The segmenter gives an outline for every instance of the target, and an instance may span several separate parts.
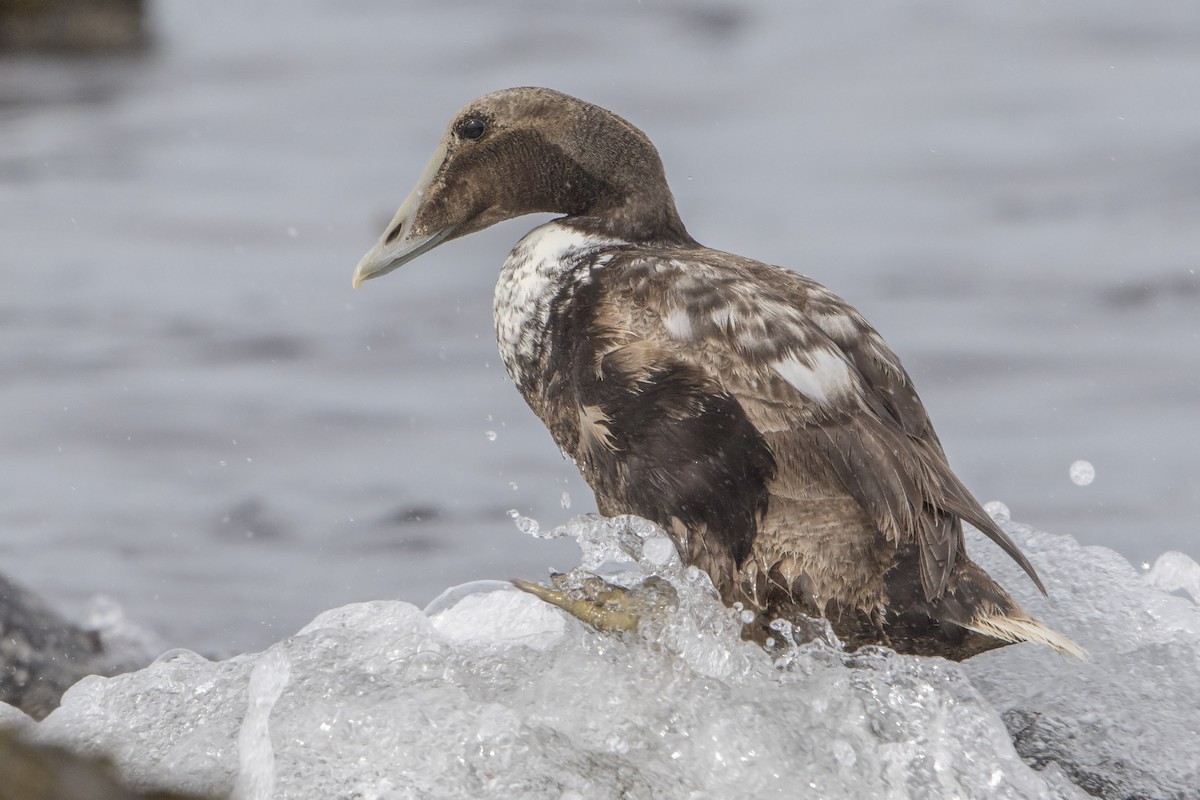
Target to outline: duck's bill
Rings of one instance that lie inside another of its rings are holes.
[[[435,247],[447,238],[452,232],[454,228],[446,228],[429,234],[415,237],[406,237],[402,235],[389,246],[382,240],[361,259],[355,270],[352,280],[353,288],[359,288],[364,281],[387,274]]]
[[[388,273],[434,248],[448,237],[454,230],[453,226],[414,235],[413,227],[426,192],[436,176],[445,158],[446,150],[443,145],[438,147],[417,184],[402,204],[378,242],[358,263],[352,279],[353,286],[357,288],[365,281]]]

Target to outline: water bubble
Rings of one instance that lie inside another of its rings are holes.
[[[991,518],[997,522],[1007,522],[1011,520],[1011,513],[1009,507],[1004,503],[1000,501],[990,501],[984,505],[984,510]]]
[[[1083,460],[1077,460],[1070,465],[1069,474],[1071,480],[1077,485],[1082,486],[1086,486],[1092,483],[1095,477],[1095,468],[1089,461]]]
[[[208,662],[205,657],[186,648],[179,647],[171,649],[164,652],[157,657],[154,662],[155,664],[178,663],[194,663],[198,664]]]
[[[769,623],[769,628],[775,632],[782,641],[783,645],[788,648],[794,650],[797,646],[792,623],[782,618],[776,618]]]
[[[497,433],[493,430],[489,430],[484,433],[486,439],[489,441],[496,441],[497,437]]]
[[[662,536],[658,536],[647,540],[643,543],[641,560],[650,567],[665,567],[672,563],[676,555],[675,547],[670,540]]]

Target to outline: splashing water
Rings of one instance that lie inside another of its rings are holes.
[[[1004,503],[1000,501],[990,501],[983,506],[985,512],[994,520],[999,523],[1007,522],[1011,520],[1011,512],[1008,506]]]
[[[540,534],[575,538],[584,553],[580,567],[563,578],[584,581],[594,574],[632,587],[659,581],[664,602],[626,634],[604,634],[504,582],[480,582],[448,590],[424,611],[401,601],[361,603],[329,611],[264,654],[213,662],[183,651],[133,674],[81,680],[45,722],[25,726],[38,739],[110,754],[125,776],[137,786],[166,786],[203,793],[260,792],[273,781],[276,797],[583,798],[818,797],[827,798],[896,797],[1082,798],[1081,786],[1100,796],[1188,797],[1195,792],[1200,745],[1193,733],[1200,706],[1200,612],[1190,599],[1163,592],[1114,553],[1007,522],[1002,526],[1038,567],[1054,602],[1039,598],[1014,564],[969,531],[969,552],[1032,612],[1089,649],[1091,662],[1067,660],[1034,645],[1014,645],[959,664],[868,647],[846,654],[832,636],[775,622],[776,646],[769,652],[740,639],[743,610],[723,606],[704,572],[683,566],[663,531],[642,519],[592,516]],[[1197,585],[1200,567],[1181,555],[1156,573],[1163,587]]]
[[[239,773],[232,796],[234,800],[271,800],[274,794],[276,780],[274,751],[269,728],[270,713],[289,682],[290,674],[290,659],[282,647],[275,645],[260,656],[250,673],[247,690],[248,699],[246,713],[238,735]]]
[[[1089,461],[1083,460],[1076,460],[1070,465],[1069,472],[1070,479],[1077,485],[1082,486],[1090,485],[1095,480],[1095,468]]]

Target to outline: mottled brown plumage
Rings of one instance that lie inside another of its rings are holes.
[[[852,646],[881,641],[899,650],[961,658],[1013,641],[1036,640],[1068,653],[1077,649],[1070,641],[1030,618],[965,553],[961,523],[968,520],[1003,548],[1041,588],[1035,570],[954,475],[909,377],[877,332],[847,303],[810,279],[785,269],[702,247],[680,222],[656,151],[641,131],[604,109],[550,90],[526,88],[497,92],[472,102],[454,118],[429,167],[377,246],[359,264],[354,283],[385,273],[444,241],[524,213],[548,211],[566,214],[524,237],[505,262],[496,291],[496,332],[506,367],[530,406],[581,470],[605,515],[632,513],[654,520],[672,535],[684,559],[708,572],[726,603],[742,602],[767,619],[800,613],[826,617]]]

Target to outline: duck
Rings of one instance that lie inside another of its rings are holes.
[[[819,283],[794,271],[700,245],[681,221],[658,151],[641,129],[605,108],[549,88],[519,86],[473,99],[453,117],[416,185],[352,275],[355,288],[453,240],[532,212],[561,215],[524,235],[502,263],[492,309],[499,352],[512,382],[593,491],[603,516],[636,515],[658,524],[673,541],[683,562],[706,572],[724,604],[750,611],[755,620],[814,618],[826,620],[848,649],[881,644],[901,653],[963,659],[1009,644],[1030,641],[1082,658],[1078,644],[1026,613],[965,551],[963,523],[975,526],[1019,565],[1042,594],[1046,591],[1033,565],[954,474],[909,374],[876,329],[846,301]],[[744,635],[761,642],[769,635],[765,628]]]

